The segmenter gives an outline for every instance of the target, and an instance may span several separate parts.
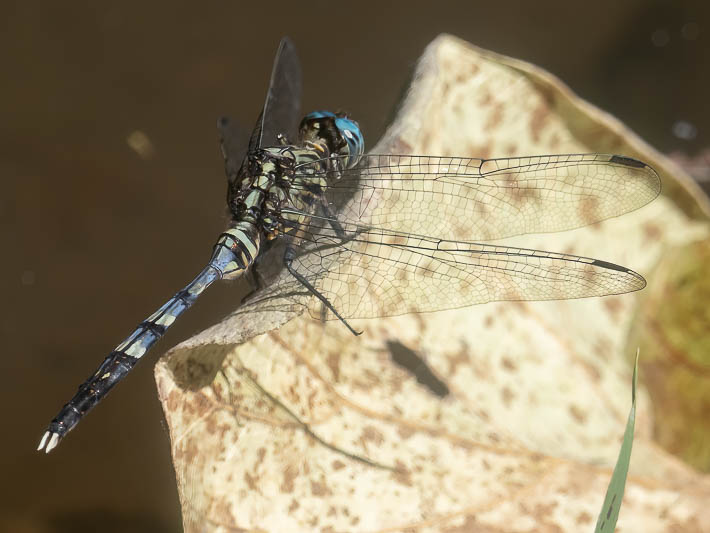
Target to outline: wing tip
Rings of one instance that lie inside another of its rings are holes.
[[[647,284],[645,278],[636,272],[630,269],[617,264],[601,260],[595,259],[591,264],[594,266],[624,273],[632,277],[635,283],[633,285],[627,292],[631,292],[643,289]]]
[[[660,193],[662,189],[661,179],[657,171],[652,166],[645,162],[628,156],[616,155],[611,155],[609,158],[609,163],[616,164],[643,171],[649,176],[652,181],[651,188],[654,194],[652,199],[655,199]]]

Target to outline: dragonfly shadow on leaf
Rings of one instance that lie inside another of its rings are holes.
[[[398,341],[388,340],[386,344],[388,350],[394,363],[406,370],[416,378],[417,382],[426,387],[428,391],[442,399],[449,395],[449,389],[445,382],[440,379],[431,369],[423,357],[419,354]]]

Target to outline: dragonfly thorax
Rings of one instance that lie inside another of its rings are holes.
[[[263,217],[268,210],[276,209],[285,202],[287,198],[286,191],[293,177],[296,159],[290,147],[261,149],[249,154],[244,161],[236,179],[230,185],[228,191],[228,205],[235,220],[246,221],[253,223],[261,222]]]

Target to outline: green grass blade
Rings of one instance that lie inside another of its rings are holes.
[[[609,533],[614,531],[623,497],[632,448],[635,420],[635,408],[638,362],[639,353],[637,349],[632,381],[632,403],[618,459],[609,484],[604,502],[597,521],[595,532],[600,533]]]

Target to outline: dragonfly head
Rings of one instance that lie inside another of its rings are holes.
[[[334,113],[326,111],[316,111],[308,114],[302,121],[300,127],[300,136],[302,141],[321,142],[326,144],[331,154],[345,156],[347,160],[346,168],[354,166],[364,152],[364,139],[358,124],[343,113]]]

